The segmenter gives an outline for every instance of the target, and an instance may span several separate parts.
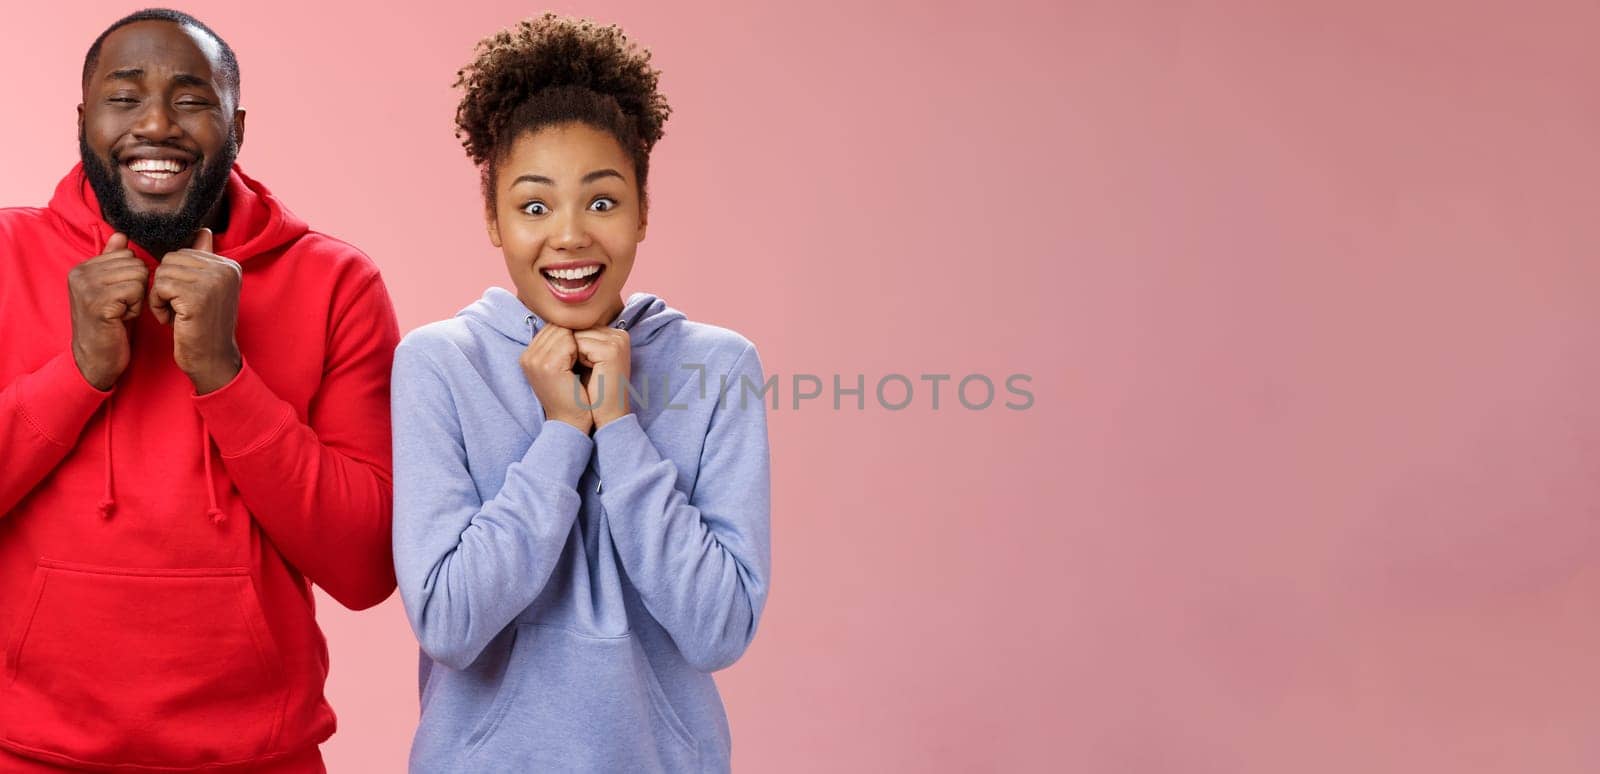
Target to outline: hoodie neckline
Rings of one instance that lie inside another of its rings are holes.
[[[488,288],[480,299],[460,311],[457,315],[479,320],[506,337],[524,346],[530,343],[535,334],[547,324],[545,320],[523,304],[513,291],[495,286]],[[628,296],[621,312],[607,326],[629,331],[631,345],[636,348],[646,344],[671,323],[684,319],[684,315],[653,294],[636,291]]]

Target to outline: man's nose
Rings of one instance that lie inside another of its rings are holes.
[[[151,142],[159,142],[176,138],[182,133],[181,128],[174,119],[168,105],[163,100],[153,99],[144,107],[133,125],[132,132],[136,138]]]

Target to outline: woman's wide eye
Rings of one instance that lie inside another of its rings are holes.
[[[524,205],[522,209],[525,214],[534,215],[542,215],[548,213],[548,207],[542,202],[535,201]]]
[[[590,210],[600,212],[608,211],[616,206],[614,200],[604,197],[599,197],[590,206]]]

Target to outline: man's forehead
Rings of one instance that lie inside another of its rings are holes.
[[[103,78],[108,74],[129,69],[180,72],[209,79],[219,67],[221,49],[217,42],[202,31],[182,24],[160,20],[133,22],[114,31],[103,41],[96,69],[96,78]]]

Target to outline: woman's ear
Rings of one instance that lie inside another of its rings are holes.
[[[648,207],[641,209],[635,242],[643,242],[646,236],[648,221]]]
[[[494,205],[491,203],[485,205],[485,226],[490,242],[497,248],[502,247],[502,240],[499,231],[497,218]]]

